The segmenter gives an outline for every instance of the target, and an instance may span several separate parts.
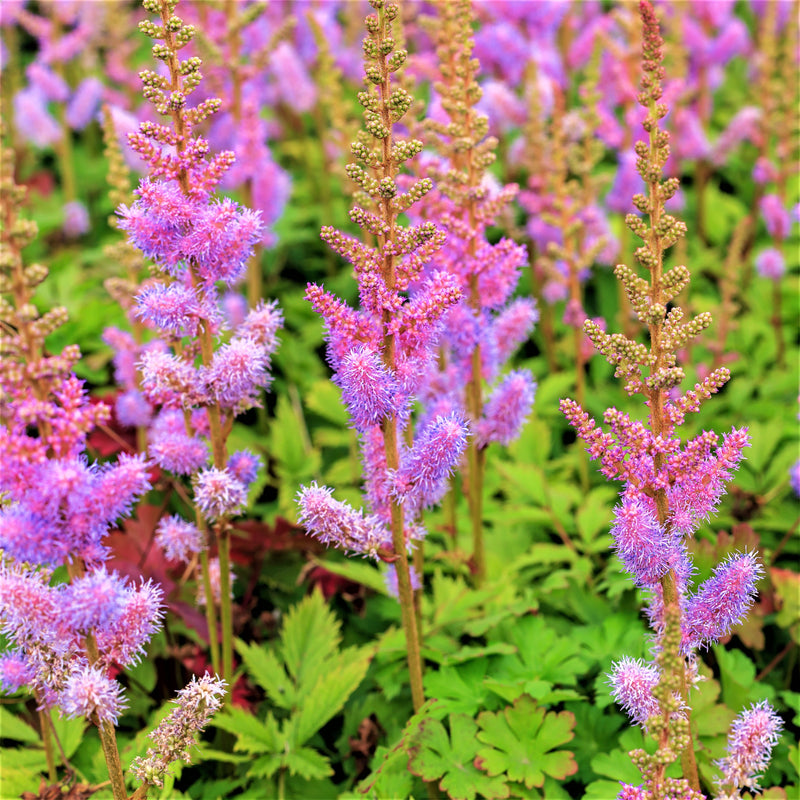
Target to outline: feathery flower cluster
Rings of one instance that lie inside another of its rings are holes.
[[[191,748],[196,742],[196,737],[205,727],[215,712],[221,708],[226,685],[224,681],[207,673],[200,678],[193,677],[191,682],[178,692],[178,698],[174,701],[177,707],[169,714],[149,736],[155,747],[149,747],[146,756],[135,758],[131,765],[131,772],[139,781],[161,788],[170,766],[177,761],[191,762]]]
[[[239,324],[228,341],[214,351],[212,337],[220,333],[223,323],[217,289],[218,283],[229,287],[240,280],[263,230],[259,215],[227,198],[216,199],[212,192],[235,159],[229,150],[208,159],[209,143],[192,133],[194,126],[219,109],[219,101],[208,99],[191,108],[186,100],[200,82],[199,58],[179,60],[178,51],[192,39],[194,28],[173,15],[175,2],[147,1],[146,9],[161,16],[162,26],[146,20],[141,26],[144,33],[164,42],[155,46],[156,56],[167,64],[171,78],[149,71],[142,72],[145,92],[160,114],[171,118],[172,127],[147,121],[130,137],[131,145],[150,165],[150,174],[140,185],[135,203],[119,208],[119,227],[127,233],[131,243],[158,267],[163,279],[146,284],[136,297],[136,317],[158,333],[160,342],[149,345],[141,355],[141,393],[149,404],[163,407],[150,428],[149,454],[162,467],[181,475],[194,476],[196,505],[210,521],[230,515],[245,504],[247,485],[255,479],[254,462],[228,464],[224,451],[224,435],[235,415],[260,403],[260,392],[270,384],[270,358],[277,346],[276,333],[283,319],[275,304],[260,302]],[[194,552],[182,545],[165,536],[172,556]]]
[[[361,189],[362,206],[351,209],[351,219],[378,241],[373,247],[331,228],[322,228],[322,239],[353,264],[359,284],[360,309],[353,309],[318,285],[308,285],[307,297],[326,322],[329,360],[354,426],[361,436],[366,493],[371,512],[368,516],[332,499],[330,489],[314,486],[302,488],[298,497],[301,518],[313,534],[354,552],[404,559],[410,539],[422,536],[422,529],[413,523],[420,509],[440,499],[447,477],[466,448],[467,424],[457,416],[435,416],[412,445],[401,434],[409,427],[412,402],[435,358],[435,348],[446,312],[462,298],[458,278],[443,271],[424,272],[425,265],[444,242],[445,233],[430,221],[403,228],[397,218],[432,189],[430,179],[402,181],[398,173],[402,164],[421,152],[422,142],[393,138],[392,129],[412,104],[410,94],[391,83],[391,75],[403,65],[407,52],[395,49],[388,30],[399,11],[395,4],[370,0],[377,13],[366,17],[368,36],[364,41],[366,80],[372,88],[359,94],[365,129],[351,148],[359,162],[347,166],[348,175]]]
[[[534,303],[528,297],[510,301],[522,268],[528,264],[525,248],[505,238],[492,245],[486,239],[486,231],[501,211],[515,198],[518,188],[514,183],[495,190],[486,170],[494,161],[497,139],[488,135],[490,119],[477,109],[483,93],[475,78],[481,64],[472,56],[475,47],[472,5],[467,1],[440,4],[435,22],[440,76],[435,86],[441,111],[426,122],[442,159],[428,165],[428,173],[438,186],[420,204],[419,216],[436,221],[448,233],[445,245],[431,256],[426,273],[444,272],[457,278],[463,300],[444,316],[439,358],[432,366],[422,397],[426,409],[466,412],[480,449],[495,441],[507,444],[517,436],[532,406],[535,383],[530,372],[522,369],[500,381],[484,404],[482,383],[496,381],[505,361],[528,336],[538,316]]]
[[[562,410],[607,478],[625,481],[621,504],[616,508],[612,532],[619,559],[636,584],[652,591],[648,615],[656,636],[655,664],[651,666],[623,658],[610,675],[616,697],[636,724],[645,725],[661,744],[655,757],[638,750],[633,755],[647,782],[644,794],[623,796],[662,797],[665,787],[664,765],[680,752],[685,788],[699,791],[687,719],[690,705],[687,688],[696,672],[695,650],[720,640],[741,620],[754,600],[755,584],[764,571],[752,552],[733,554],[711,577],[691,593],[691,564],[685,541],[714,510],[750,439],[746,429],[734,430],[721,438],[707,431],[683,443],[675,429],[729,379],[726,368],[715,370],[691,390],[678,396],[676,389],[685,376],[676,359],[676,351],[712,322],[708,313],[687,321],[673,299],[689,282],[689,272],[683,265],[663,272],[662,253],[685,233],[685,226],[663,210],[663,204],[678,188],[677,180],[660,178],[669,154],[669,135],[658,128],[668,109],[662,101],[662,41],[655,13],[647,0],[641,0],[640,9],[644,25],[642,89],[637,100],[648,112],[643,124],[649,141],[636,143],[637,167],[648,193],[635,195],[632,202],[651,224],[632,214],[627,217],[628,227],[645,242],[634,254],[650,275],[649,282],[623,264],[615,270],[641,323],[649,328],[650,348],[620,334],[607,334],[596,324],[588,321],[583,329],[625,382],[626,392],[643,394],[650,414],[646,424],[612,408],[603,416],[610,432],[603,431],[573,400],[562,400]]]
[[[0,491],[8,493],[0,510],[0,629],[11,645],[0,662],[0,684],[6,692],[30,688],[41,708],[58,707],[65,715],[86,717],[99,726],[104,737],[126,706],[120,684],[108,673],[112,666],[126,667],[138,662],[150,637],[161,627],[161,590],[149,582],[136,586],[104,567],[109,552],[103,541],[114,521],[130,513],[133,503],[150,488],[146,457],[122,455],[115,464],[90,465],[83,454],[88,431],[109,417],[106,405],[89,405],[82,384],[71,371],[80,354],[75,346],[56,356],[47,355],[45,338],[66,319],[65,309],[56,308],[40,316],[33,303],[33,289],[48,275],[44,266],[24,266],[20,250],[35,236],[35,226],[17,217],[23,194],[14,184],[4,148],[0,208],[4,223],[0,237],[0,289],[12,297],[2,301],[2,322],[9,335],[3,337],[0,383],[0,442],[4,450],[4,468],[0,474]],[[52,569],[65,564],[71,581],[51,585]]]
[[[77,238],[89,230],[89,216],[86,207],[79,199],[78,183],[72,158],[70,139],[73,131],[83,130],[92,122],[99,108],[106,90],[100,79],[91,73],[96,67],[94,58],[103,35],[104,8],[100,5],[85,3],[52,3],[36,6],[29,4],[6,4],[3,11],[4,23],[16,23],[35,43],[35,55],[25,68],[24,84],[15,94],[13,100],[13,116],[15,129],[37,148],[52,148],[56,151],[58,168],[65,198],[62,229],[67,238]],[[78,57],[82,57],[79,69],[75,69]],[[83,76],[79,82],[74,81],[74,76]]]
[[[741,789],[759,790],[758,779],[763,771],[768,767],[772,750],[778,742],[783,725],[780,719],[766,701],[761,701],[742,711],[733,722],[729,736],[727,749],[728,755],[715,763],[723,775],[716,781],[721,790],[715,800],[738,800]]]

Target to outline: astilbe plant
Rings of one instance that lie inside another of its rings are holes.
[[[122,455],[114,464],[89,464],[85,454],[87,433],[109,418],[108,406],[89,403],[82,382],[71,372],[81,352],[71,345],[59,355],[48,355],[44,339],[66,320],[66,310],[59,307],[39,316],[33,301],[34,288],[48,276],[44,265],[25,265],[20,251],[36,235],[36,226],[18,215],[24,192],[14,184],[7,150],[2,149],[0,288],[7,296],[0,305],[2,367],[0,371],[0,436],[4,457],[0,488],[3,495],[0,507],[0,628],[11,646],[0,657],[0,684],[5,692],[28,687],[38,704],[42,737],[51,781],[57,779],[50,709],[55,708],[68,717],[84,717],[98,728],[115,800],[127,797],[114,728],[127,703],[115,673],[138,663],[151,636],[161,627],[162,591],[150,581],[132,582],[105,567],[111,552],[103,541],[116,519],[130,514],[134,502],[149,489],[149,463],[143,455]],[[69,581],[56,581],[54,570],[63,566]],[[206,676],[208,684],[221,685],[217,679]],[[164,762],[166,766],[182,754],[176,753]]]
[[[643,242],[635,254],[649,274],[649,281],[624,264],[614,270],[624,285],[631,305],[649,335],[649,348],[621,334],[605,334],[594,322],[585,323],[585,331],[625,383],[627,394],[642,394],[649,413],[645,423],[611,407],[605,412],[606,433],[573,400],[562,400],[561,408],[608,479],[621,479],[625,484],[612,528],[617,554],[636,585],[651,592],[648,615],[654,634],[653,663],[624,659],[616,664],[610,678],[615,696],[634,722],[645,728],[658,744],[654,755],[640,750],[631,753],[645,780],[643,787],[624,786],[620,798],[701,797],[691,724],[691,688],[698,679],[697,650],[725,637],[744,616],[755,596],[755,585],[763,570],[754,552],[736,553],[717,567],[712,577],[691,592],[692,567],[686,541],[716,508],[749,440],[747,429],[735,429],[721,438],[708,430],[684,443],[675,430],[729,379],[729,371],[721,366],[685,394],[676,393],[685,373],[676,360],[676,351],[711,323],[710,313],[688,320],[673,300],[689,283],[690,274],[684,265],[664,271],[664,251],[685,234],[685,225],[664,211],[664,202],[678,190],[678,179],[661,179],[669,151],[669,135],[658,127],[668,108],[661,101],[662,41],[653,7],[644,0],[639,4],[644,27],[641,91],[638,100],[648,113],[642,124],[649,139],[636,145],[637,166],[648,193],[634,195],[634,205],[648,220],[630,213],[626,223]],[[743,787],[762,766],[781,725],[770,708],[760,707],[770,723],[747,711],[735,725],[729,758],[723,762],[723,787]],[[757,755],[743,756],[743,738],[756,738],[755,725],[766,728]],[[666,766],[680,757],[682,778],[667,778]]]
[[[398,5],[370,0],[376,12],[365,19],[368,35],[364,40],[365,74],[369,89],[358,94],[364,110],[364,129],[352,146],[353,153],[364,166],[355,163],[348,166],[349,177],[360,186],[364,206],[351,209],[351,219],[376,241],[374,247],[332,228],[323,228],[322,238],[353,265],[359,285],[360,308],[354,309],[318,285],[308,285],[307,296],[326,322],[329,362],[354,426],[360,435],[368,515],[332,498],[332,490],[312,484],[299,491],[300,518],[310,533],[342,549],[387,560],[395,567],[407,648],[412,697],[415,710],[423,704],[422,666],[408,555],[413,544],[425,534],[418,520],[421,509],[442,499],[449,475],[465,449],[468,426],[458,412],[430,416],[415,433],[411,421],[413,399],[435,354],[443,314],[462,297],[457,278],[441,270],[422,278],[424,264],[443,243],[445,233],[431,221],[404,228],[398,218],[432,188],[428,178],[413,181],[403,193],[397,185],[401,165],[419,153],[423,143],[396,137],[394,127],[410,108],[412,98],[392,77],[407,59],[405,50],[396,50],[390,27],[399,14]]]
[[[494,161],[497,138],[488,136],[489,119],[476,108],[483,94],[476,78],[481,64],[474,57],[473,12],[469,1],[437,3],[437,16],[431,20],[436,31],[440,79],[435,85],[442,109],[441,119],[428,119],[425,126],[433,132],[441,161],[427,168],[438,189],[428,194],[420,205],[422,215],[442,226],[448,235],[444,246],[432,255],[424,274],[432,276],[439,270],[457,277],[463,300],[444,314],[439,358],[433,364],[421,397],[427,415],[455,411],[465,413],[473,431],[468,447],[466,486],[473,540],[473,566],[477,583],[484,581],[486,571],[483,531],[483,481],[487,446],[494,441],[506,445],[518,436],[533,404],[535,383],[529,370],[516,370],[499,379],[503,365],[529,334],[537,317],[536,305],[528,298],[510,299],[527,256],[525,248],[504,237],[494,245],[487,240],[487,228],[516,195],[518,187],[514,183],[495,190],[487,170]],[[497,383],[487,397],[485,382]]]
[[[141,72],[145,95],[171,124],[145,122],[130,138],[131,145],[150,165],[149,175],[136,191],[137,199],[131,206],[121,206],[119,227],[127,232],[131,243],[155,264],[162,279],[147,283],[137,296],[137,316],[159,335],[160,346],[147,349],[137,367],[141,370],[141,390],[149,402],[162,408],[149,430],[149,454],[160,467],[178,475],[192,476],[194,524],[170,517],[160,521],[157,538],[171,558],[189,559],[199,553],[202,565],[202,599],[206,607],[213,665],[229,683],[232,677],[233,657],[229,519],[246,505],[248,487],[255,478],[261,460],[247,450],[229,454],[226,442],[236,415],[259,404],[261,391],[270,383],[270,358],[277,346],[276,334],[283,318],[274,303],[256,305],[226,342],[214,348],[224,326],[218,298],[218,284],[230,287],[243,278],[248,260],[262,234],[261,216],[227,198],[216,198],[213,191],[235,160],[234,152],[224,151],[209,159],[209,142],[193,133],[193,127],[218,109],[221,102],[210,98],[191,108],[186,99],[201,81],[199,58],[180,59],[178,54],[196,32],[175,15],[176,0],[145,0],[144,9],[159,16],[158,22],[144,20],[139,28],[156,41],[152,54],[166,65],[167,76],[148,70]],[[220,606],[221,650],[217,635],[216,603]],[[219,564],[212,563],[208,552],[216,542]]]

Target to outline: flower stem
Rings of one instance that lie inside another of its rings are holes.
[[[208,549],[204,548],[200,555],[205,602],[205,611],[209,637],[209,646],[212,665],[215,673],[219,674],[220,670],[220,655],[218,638],[216,609],[213,594],[210,575]]]
[[[222,633],[222,676],[226,683],[226,702],[230,701],[232,692],[233,674],[233,639],[230,571],[230,528],[224,524],[218,534],[218,550],[220,565],[220,613]]]

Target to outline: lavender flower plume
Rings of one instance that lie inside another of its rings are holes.
[[[655,585],[671,566],[671,558],[674,548],[669,538],[665,534],[653,510],[649,507],[646,499],[625,496],[621,505],[615,508],[615,519],[611,529],[617,553],[626,571],[630,574],[637,585],[647,587]]]
[[[196,504],[205,517],[213,520],[221,518],[233,513],[240,509],[246,504],[247,496],[246,487],[226,469],[221,469],[210,467],[196,474],[194,481],[194,496]]]
[[[447,488],[447,480],[466,449],[469,431],[469,426],[460,413],[454,412],[447,415],[435,417],[420,433],[412,448],[405,451],[401,457],[399,467],[392,476],[393,494],[412,508],[426,507],[439,502]]]
[[[357,511],[345,502],[334,500],[332,496],[333,490],[327,487],[320,487],[314,481],[309,487],[301,486],[297,499],[300,511],[299,520],[307,529],[309,533],[327,544],[332,544],[344,550],[377,558],[381,550],[391,547],[391,537],[387,529],[376,516],[370,515],[365,517],[361,511]]]
[[[761,773],[768,767],[772,750],[779,740],[783,723],[765,699],[741,712],[733,721],[728,739],[727,756],[714,763],[723,773],[716,781],[721,790],[715,800],[738,800],[741,789],[759,790],[758,779]]]
[[[342,389],[342,399],[346,405],[356,429],[362,431],[371,426],[379,424],[390,414],[399,415],[400,410],[397,406],[399,387],[394,377],[387,368],[379,354],[366,345],[355,348],[345,355],[334,380]]]
[[[521,430],[533,406],[536,383],[531,373],[526,370],[516,370],[504,377],[494,389],[485,404],[482,417],[477,426],[477,433],[479,444],[483,447],[494,441],[506,446],[520,435]]]
[[[612,671],[608,676],[614,698],[619,705],[627,712],[632,721],[645,728],[648,719],[654,716],[660,712],[659,704],[653,693],[659,681],[660,676],[658,670],[655,666],[646,664],[639,659],[624,657],[613,665]]]
[[[170,515],[161,519],[156,528],[155,542],[162,548],[167,558],[175,561],[186,562],[194,554],[201,552],[203,545],[203,536],[195,525],[175,515]]]
[[[203,730],[214,713],[221,708],[226,685],[225,681],[207,673],[199,679],[195,675],[189,684],[179,691],[175,709],[158,726],[149,736],[155,747],[148,748],[146,756],[134,759],[130,768],[132,774],[141,782],[161,787],[171,765],[177,761],[191,762],[191,747],[195,743],[196,735]]]
[[[728,634],[733,626],[741,622],[754,601],[757,581],[765,572],[752,551],[733,555],[726,561],[716,567],[712,576],[700,586],[696,594],[688,600],[684,624],[684,646],[688,649],[718,641]]]
[[[67,717],[84,717],[88,719],[95,719],[101,722],[112,722],[115,726],[126,704],[122,695],[122,687],[99,668],[85,664],[71,672],[61,697],[60,705]]]

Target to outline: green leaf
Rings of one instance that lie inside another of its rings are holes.
[[[320,591],[314,591],[288,612],[283,626],[281,649],[288,670],[302,692],[302,687],[312,685],[328,668],[326,663],[337,648],[340,641],[340,624],[325,602]]]
[[[640,771],[633,763],[628,752],[618,749],[605,753],[600,753],[591,759],[591,768],[598,775],[610,778],[616,781],[621,781],[635,785],[641,783],[642,777]],[[619,783],[617,783],[617,792],[619,789]]]
[[[431,718],[423,719],[409,744],[409,770],[427,781],[439,780],[439,787],[454,800],[473,800],[479,794],[488,799],[509,797],[508,787],[503,779],[489,776],[475,767],[473,762],[479,746],[475,737],[477,726],[473,719],[465,715],[451,715],[449,719],[450,737],[441,721]]]
[[[368,562],[351,559],[341,561],[325,560],[312,557],[310,561],[328,571],[352,581],[363,585],[377,593],[386,596],[390,596],[383,574]]]
[[[569,712],[547,713],[528,697],[521,697],[511,706],[498,713],[483,712],[477,717],[481,730],[476,737],[487,746],[479,750],[475,764],[492,775],[508,774],[508,779],[523,782],[527,788],[543,786],[546,775],[561,780],[577,772],[577,766],[572,752],[553,749],[573,738],[574,716]]]
[[[4,739],[10,739],[31,744],[32,743],[40,744],[40,739],[39,735],[35,729],[7,710],[4,706],[0,705],[0,730]]]
[[[586,544],[590,544],[598,534],[607,531],[612,517],[612,507],[617,497],[616,493],[608,487],[598,487],[589,492],[584,501],[580,506],[575,516],[579,534]]]
[[[235,646],[246,666],[249,673],[258,685],[263,688],[269,698],[274,705],[289,710],[295,705],[297,692],[294,684],[289,678],[286,671],[273,650],[255,644],[251,645],[236,639]]]
[[[67,758],[70,758],[76,751],[82,742],[87,725],[86,721],[83,718],[71,719],[64,717],[57,713],[53,713],[52,717],[54,729]]]
[[[283,760],[285,765],[293,775],[299,775],[308,780],[329,777],[334,772],[327,758],[307,747],[302,747],[287,752]]]
[[[481,708],[486,708],[487,689],[484,680],[488,666],[488,660],[475,660],[456,667],[444,667],[435,671],[427,671],[424,677],[424,687],[427,695],[436,698],[451,713],[463,713],[472,716]]]
[[[337,386],[329,380],[318,380],[312,384],[303,399],[307,408],[332,423],[338,428],[347,428],[349,421],[348,414],[342,402],[341,393]]]
[[[755,682],[756,668],[752,661],[740,650],[728,650],[721,646],[714,646],[713,649],[719,665],[723,700],[726,705],[735,712],[754,702],[764,699],[772,700],[775,693],[774,689],[768,684]]]
[[[225,713],[214,715],[212,724],[237,736],[237,741],[234,750],[255,753],[267,753],[280,752],[284,750],[284,738],[279,732],[277,723],[271,714],[268,714],[266,720],[262,722],[250,714],[235,706],[230,706]]]
[[[359,795],[373,800],[385,800],[385,798],[404,798],[412,796],[413,780],[407,768],[408,757],[404,749],[396,748],[390,750],[383,746],[379,746],[372,760],[373,773],[363,780],[358,787]]]
[[[342,709],[346,701],[364,679],[373,653],[372,648],[348,648],[337,657],[326,664],[326,671],[309,691],[302,691],[303,700],[296,715],[292,719],[297,744],[304,743]]]

